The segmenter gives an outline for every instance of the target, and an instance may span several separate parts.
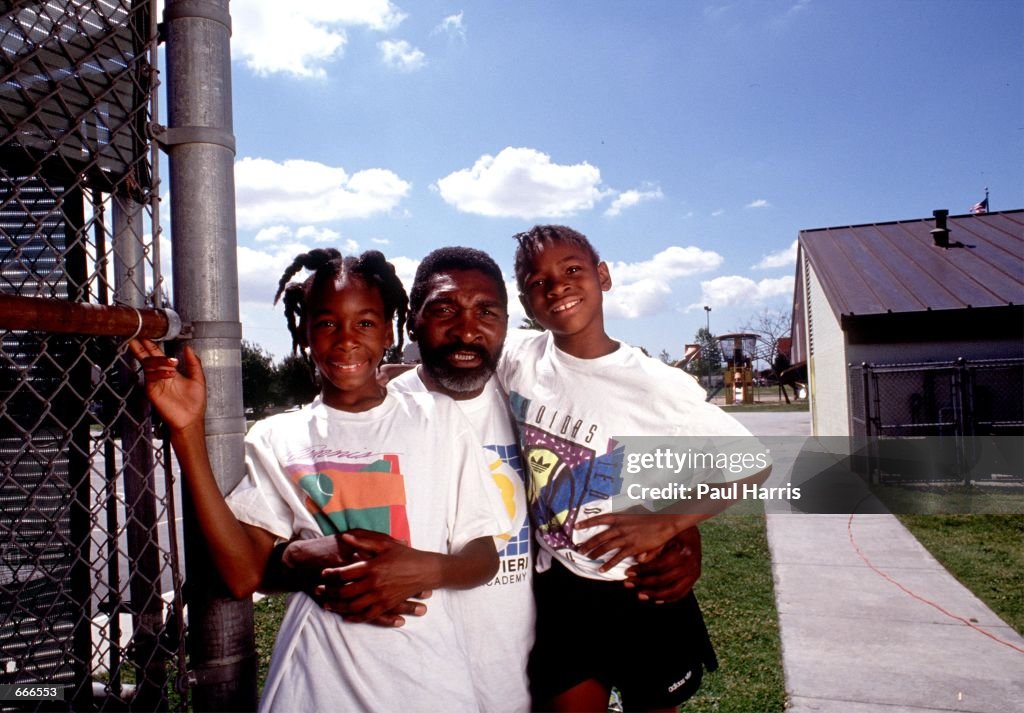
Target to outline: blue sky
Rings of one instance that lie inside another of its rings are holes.
[[[1024,208],[1024,5],[1017,0],[940,1],[776,0],[724,2],[622,1],[442,2],[438,1],[232,0],[233,91],[240,282],[244,336],[282,358],[291,348],[281,311],[269,306],[278,278],[295,253],[320,245],[336,245],[345,252],[378,248],[394,261],[408,284],[418,261],[433,248],[459,243],[487,250],[511,279],[512,235],[537,223],[565,223],[588,235],[611,266],[615,287],[605,300],[609,334],[677,358],[704,321],[708,303],[713,333],[735,330],[758,311],[790,309],[793,287],[793,244],[800,229],[926,217],[937,207],[963,214],[990,189],[992,210]]]

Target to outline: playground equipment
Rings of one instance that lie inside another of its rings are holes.
[[[753,362],[763,356],[757,352],[758,335],[753,333],[733,333],[717,336],[727,365],[725,376],[725,396],[727,406],[737,403],[753,404],[754,400],[753,386],[754,382]]]
[[[779,387],[780,397],[791,403],[785,386],[792,388],[794,398],[806,398],[806,364],[790,365],[788,359],[790,340],[787,336],[779,338],[774,349],[772,343],[756,333],[732,333],[713,337],[720,342],[722,354],[727,366],[722,379],[713,390],[709,384],[708,401],[724,388],[726,404],[754,404],[754,384],[776,383]],[[686,344],[683,357],[671,365],[678,368],[684,368],[701,354],[701,344]],[[756,372],[754,366],[759,362],[767,363],[770,367]]]

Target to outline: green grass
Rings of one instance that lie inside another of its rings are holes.
[[[967,514],[1024,515],[1024,489],[1018,486],[1010,487],[952,484],[889,485],[873,485],[871,490],[893,514],[918,514],[922,515]]]
[[[287,605],[287,594],[275,594],[264,598],[255,604],[254,612],[255,639],[258,656],[258,692],[262,694],[263,685],[267,675],[271,656],[276,636],[284,616]]]
[[[962,583],[1017,632],[1024,635],[1024,515],[904,515],[897,516],[927,550]]]
[[[780,643],[769,552],[763,514],[729,514],[717,516],[702,526],[703,570],[696,589],[719,658],[720,670],[706,676],[698,694],[681,707],[680,711],[714,711],[722,713],[775,713],[784,710],[785,695]],[[284,613],[286,600],[282,594],[263,598],[255,607],[256,641],[259,658],[259,686],[262,690],[276,633]]]
[[[717,516],[702,525],[703,570],[696,589],[719,659],[719,671],[706,676],[699,692],[679,710],[684,711],[714,711],[722,713],[773,713],[785,709],[785,693],[777,613],[775,605],[771,564],[763,515],[745,515],[731,513]]]

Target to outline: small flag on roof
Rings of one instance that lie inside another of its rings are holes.
[[[988,191],[986,188],[986,193],[985,198],[972,206],[969,213],[976,214],[983,214],[988,212],[989,208],[989,200]]]

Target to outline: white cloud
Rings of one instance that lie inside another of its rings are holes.
[[[348,39],[346,27],[362,27],[378,31],[389,31],[398,26],[406,16],[388,0],[305,0],[291,4],[280,0],[232,0],[232,51],[234,56],[243,60],[249,69],[261,77],[279,72],[305,78],[325,76],[324,64],[342,55]]]
[[[274,242],[279,240],[284,237],[289,236],[293,234],[292,230],[288,226],[278,225],[274,225],[260,229],[254,238],[255,242]]]
[[[377,45],[382,54],[382,61],[387,65],[401,71],[411,72],[422,68],[426,64],[425,53],[404,40],[382,40]]]
[[[465,39],[466,35],[466,27],[463,21],[464,12],[460,12],[446,17],[433,29],[433,34],[446,34],[453,38]]]
[[[509,322],[508,322],[509,328],[519,327],[522,321],[526,316],[525,310],[522,305],[518,297],[519,289],[515,278],[505,280],[506,290],[509,298],[508,307]]]
[[[396,273],[402,282],[407,292],[411,288],[416,272],[421,260],[401,256],[393,257],[389,256],[387,260],[394,265]]]
[[[674,280],[715,269],[724,261],[721,255],[692,246],[670,246],[647,260],[631,263],[610,261],[609,266],[612,278],[613,288],[605,297],[605,313],[612,318],[636,318],[655,314],[667,308],[672,291],[670,283]]]
[[[783,250],[765,255],[760,262],[753,266],[754,269],[770,269],[784,267],[794,267],[796,260],[798,241],[794,240],[789,247]]]
[[[316,243],[329,243],[346,254],[356,252],[359,248],[358,243],[349,239],[343,245],[339,243],[340,234],[333,229],[307,225],[298,228],[282,225],[274,225],[259,230],[254,238],[254,242],[275,242],[288,239],[296,239],[302,241],[311,240]]]
[[[297,255],[310,251],[311,245],[298,242],[288,242],[268,246],[264,248],[251,248],[238,245],[237,252],[239,286],[239,298],[241,302],[254,302],[258,304],[271,305],[281,276]],[[301,279],[301,272],[293,280]]]
[[[604,314],[609,318],[632,319],[659,313],[667,308],[672,291],[668,284],[650,278],[627,284],[613,285],[612,290],[604,296]]]
[[[612,217],[620,215],[623,209],[634,206],[645,201],[664,198],[660,187],[652,186],[654,187],[645,187],[647,190],[631,189],[620,193],[605,212],[606,216]]]
[[[305,240],[310,239],[317,243],[337,243],[340,234],[336,231],[328,228],[322,228],[308,225],[298,228],[295,232],[295,237],[301,240]],[[352,240],[346,240],[344,247],[344,252],[355,252],[358,248],[358,244]]]
[[[289,160],[282,163],[260,158],[244,158],[235,163],[236,209],[239,228],[252,228],[276,224],[318,223],[348,218],[362,218],[392,210],[408,194],[411,185],[389,170],[376,168],[363,170],[349,176],[344,169],[306,160]]]
[[[773,18],[769,23],[769,29],[777,32],[786,30],[792,21],[793,23],[799,15],[810,6],[812,0],[796,0],[785,12]]]
[[[796,14],[806,9],[809,4],[810,6],[811,0],[798,0],[788,9],[787,14],[792,15]]]
[[[669,246],[647,260],[629,263],[617,261],[608,262],[614,282],[631,283],[647,278],[654,278],[665,282],[718,268],[723,262],[722,256],[715,252],[693,247]]]
[[[549,156],[534,149],[506,147],[497,156],[483,155],[472,167],[454,172],[437,181],[436,187],[445,201],[462,212],[494,217],[511,217],[527,219],[569,216],[579,211],[592,209],[596,203],[609,194],[601,188],[600,170],[586,162],[572,165],[554,164]]]
[[[687,310],[701,309],[704,304],[719,307],[759,304],[776,297],[792,295],[794,286],[794,276],[764,279],[757,282],[749,278],[737,275],[715,277],[711,280],[701,282],[701,301],[688,306]]]
[[[753,209],[760,208],[766,208],[771,206],[770,202],[765,199],[757,199],[746,205],[745,208],[749,208]]]
[[[713,217],[718,217],[724,214],[726,212],[722,209],[718,209],[718,210],[712,212],[711,215]]]
[[[371,238],[371,242],[377,245],[390,245],[390,240],[385,238]]]

